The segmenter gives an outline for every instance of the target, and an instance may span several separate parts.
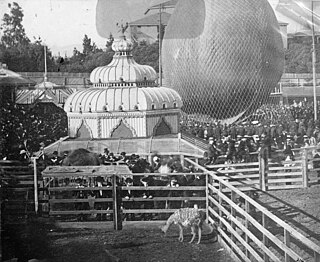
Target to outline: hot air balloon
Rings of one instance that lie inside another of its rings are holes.
[[[271,92],[276,86],[282,75],[284,63],[283,45],[278,23],[273,10],[267,0],[230,0],[226,1],[216,0],[184,0],[178,2],[166,29],[163,42],[163,67],[164,79],[167,86],[176,90],[182,96],[184,104],[183,110],[188,114],[207,115],[219,119],[235,119],[257,108],[267,100]]]

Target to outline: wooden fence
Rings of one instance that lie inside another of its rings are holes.
[[[25,164],[18,161],[14,161],[0,160],[0,170],[1,200],[3,207],[4,212],[2,218],[8,222],[12,222],[14,218],[26,217],[33,214],[37,211],[38,201],[38,195],[42,193],[37,191],[40,186],[37,175],[41,173],[39,173],[37,167],[31,167]]]
[[[47,211],[49,215],[62,219],[76,218],[86,216],[91,217],[111,215],[115,229],[122,229],[122,219],[126,216],[131,214],[150,215],[154,214],[167,216],[186,203],[190,206],[196,204],[202,209],[206,210],[208,219],[212,223],[218,223],[218,228],[220,240],[226,248],[230,249],[240,261],[301,261],[308,261],[320,262],[320,247],[256,202],[252,196],[248,196],[244,191],[252,191],[303,187],[310,186],[311,174],[315,174],[320,168],[313,168],[320,159],[313,159],[308,151],[313,149],[306,149],[296,161],[295,165],[285,166],[282,162],[275,165],[267,163],[260,159],[258,163],[249,163],[234,165],[215,166],[213,171],[209,171],[195,161],[185,157],[180,159],[199,170],[194,174],[204,178],[205,183],[200,186],[181,186],[177,187],[157,186],[123,186],[118,184],[120,179],[129,175],[135,177],[142,177],[147,174],[132,174],[126,166],[70,167],[48,167],[42,173],[42,191],[47,202],[42,204],[42,210]],[[148,198],[138,195],[133,198],[126,198],[122,193],[129,190],[137,193],[148,192],[154,197]],[[174,173],[175,176],[192,175],[183,173]],[[148,174],[161,176],[174,175],[170,174]],[[86,197],[79,197],[80,192]],[[165,193],[159,195],[155,192]],[[313,181],[318,181],[317,176]]]
[[[191,186],[167,186],[165,180],[162,186],[124,186],[119,183],[129,176],[135,180],[143,177],[147,174],[141,173],[132,174],[127,170],[118,170],[118,166],[97,166],[95,167],[48,167],[43,172],[44,186],[48,196],[48,203],[49,207],[45,207],[49,215],[62,219],[78,218],[84,216],[89,220],[91,218],[95,219],[98,215],[103,219],[107,219],[106,214],[112,216],[114,223],[120,217],[125,218],[133,214],[142,216],[166,214],[170,214],[176,209],[187,205],[192,206],[196,204],[201,208],[205,209],[206,205],[206,197],[205,192],[207,180],[203,177],[204,184],[200,186],[195,185]],[[197,176],[206,176],[202,173],[174,173],[175,177],[188,175]],[[159,180],[163,177],[174,174],[165,174],[153,173],[148,174]],[[126,194],[129,190],[132,197],[128,198]],[[161,220],[167,216],[160,216]],[[121,227],[119,223],[114,227]],[[144,196],[143,197],[143,193],[148,193]]]
[[[253,187],[266,191],[269,190],[277,190],[301,188],[305,188],[311,185],[319,183],[320,179],[320,158],[314,158],[313,155],[317,147],[308,147],[308,148],[295,149],[295,160],[285,161],[280,160],[276,161],[269,159],[267,161],[258,156],[258,162],[228,164],[212,165],[205,167],[209,170],[216,172],[219,176],[227,181],[232,185],[243,191],[249,190]]]
[[[283,261],[287,262],[292,261],[309,261],[320,262],[320,247],[259,204],[255,200],[244,193],[220,176],[215,172],[207,170],[193,161],[186,158],[185,161],[193,165],[209,175],[208,193],[208,203],[207,210],[208,218],[211,223],[218,223],[218,229],[221,242],[241,261],[259,261],[263,262],[270,261]],[[251,190],[257,190],[254,186]]]

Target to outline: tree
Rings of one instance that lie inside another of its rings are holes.
[[[152,67],[158,72],[159,68],[159,48],[158,41],[154,42],[156,43],[149,44],[145,41],[141,41],[139,44],[135,43],[134,46],[133,53],[133,57],[137,63],[144,65],[148,65]]]
[[[25,46],[29,44],[30,42],[29,38],[25,35],[25,30],[22,24],[24,14],[20,6],[15,2],[13,2],[13,4],[8,4],[9,9],[10,7],[10,14],[5,13],[3,18],[3,22],[0,29],[3,31],[3,35],[1,38],[1,44],[5,46],[6,48],[10,47],[21,46]]]
[[[89,37],[85,34],[84,38],[83,39],[83,53],[85,56],[93,52],[93,46],[91,44],[91,38],[87,38]]]
[[[0,61],[7,64],[9,68],[14,71],[44,71],[44,49],[41,38],[35,38],[33,43],[31,43],[30,39],[26,36],[24,28],[22,24],[23,18],[23,12],[20,6],[15,2],[12,4],[7,4],[10,9],[10,14],[4,14],[3,20],[0,30],[3,32],[0,43]],[[47,67],[48,71],[53,70],[57,67],[52,59],[52,55],[49,49],[47,49]]]
[[[312,73],[312,41],[311,37],[295,37],[288,40],[288,49],[286,50],[285,57],[286,61],[285,70],[286,73]],[[318,42],[316,45],[317,65],[316,63],[317,73],[320,69],[319,52],[320,54],[320,45]]]
[[[112,45],[114,41],[114,38],[111,32],[108,39],[107,38],[106,46],[107,50],[112,50]]]

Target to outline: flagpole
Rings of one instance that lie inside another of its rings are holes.
[[[47,66],[46,51],[46,45],[44,45],[44,59],[45,67],[44,78],[44,82],[47,82]]]
[[[314,120],[317,120],[317,102],[316,85],[316,54],[315,37],[314,18],[314,12],[313,14],[314,6],[314,1],[311,1],[311,5],[312,23],[312,58],[313,76],[313,87],[314,105]]]

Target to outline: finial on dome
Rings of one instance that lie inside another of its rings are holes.
[[[127,21],[124,25],[124,23],[116,23],[116,25],[119,29],[118,31],[120,34],[118,38],[114,40],[112,46],[112,50],[116,52],[128,52],[132,51],[133,47],[133,44],[131,40],[126,38],[125,33],[129,26],[129,24]],[[121,54],[124,55],[128,55],[126,54]]]
[[[124,36],[125,31],[126,31],[129,26],[128,22],[127,21],[125,25],[124,26],[121,22],[121,26],[118,22],[116,25],[119,29],[118,32],[121,32],[121,36]]]

